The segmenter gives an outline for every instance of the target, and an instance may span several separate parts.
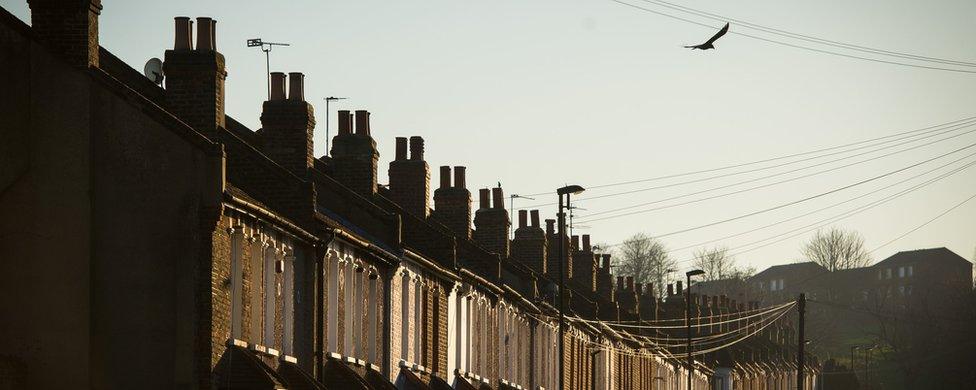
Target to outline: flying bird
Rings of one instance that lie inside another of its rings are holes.
[[[723,36],[728,32],[729,28],[729,23],[725,23],[727,24],[721,29],[713,36],[705,42],[701,44],[697,45],[687,46],[683,46],[686,48],[704,50],[713,49],[715,48],[713,44],[715,41]]]

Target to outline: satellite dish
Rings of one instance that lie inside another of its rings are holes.
[[[154,83],[158,85],[162,83],[164,77],[163,70],[163,64],[161,60],[157,58],[152,58],[148,60],[144,67],[144,75],[148,78]]]

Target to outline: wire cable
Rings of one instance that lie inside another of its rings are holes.
[[[717,221],[705,224],[678,230],[654,236],[655,238],[659,238],[671,236],[722,224],[733,221],[746,218],[795,205],[852,188],[884,178],[919,166],[945,157],[958,152],[964,150],[974,147],[976,143],[971,144],[937,156],[879,175],[810,196],[764,209]],[[631,213],[629,214],[637,214],[646,212],[652,210],[644,210]]]
[[[976,154],[971,154],[913,176],[871,191],[866,192],[862,195],[839,202],[796,216],[785,219],[756,228],[733,234],[673,249],[668,250],[667,253],[671,253],[703,246],[711,243],[736,237],[761,230],[795,220],[844,204],[872,195],[879,192],[918,178],[956,163],[972,156]]]
[[[654,181],[719,171],[776,161],[834,150],[904,135],[922,132],[930,132],[930,130],[957,125],[963,122],[971,122],[976,120],[976,116],[972,116],[922,128],[905,131],[885,136],[862,140],[850,143],[803,152],[769,158],[749,162],[733,164],[719,167],[660,176],[648,178],[624,181],[599,185],[587,186],[588,190]],[[536,196],[552,194],[551,191],[522,195],[525,196]],[[516,208],[521,209],[535,207],[552,205],[553,203]]]
[[[890,240],[868,252],[868,253],[872,253],[894,242],[899,240],[916,231],[947,214],[959,207],[960,207],[974,198],[976,198],[976,194],[974,194],[932,218],[921,224],[901,235],[891,240]]]
[[[852,55],[795,44],[780,41],[740,32],[730,31],[730,33],[773,44],[837,56],[853,59],[857,59],[875,62],[923,69],[972,74],[976,74],[976,71],[915,64]],[[616,3],[647,12],[697,25],[711,29],[717,29],[718,27],[681,17],[650,9],[633,4],[618,0],[608,0]]]
[[[789,38],[845,49],[879,55],[885,55],[910,60],[932,62],[948,65],[971,67],[976,67],[976,63],[972,62],[953,60],[912,54],[875,48],[826,39],[761,25],[700,10],[661,0],[639,0],[644,2],[695,15],[720,22],[731,22],[743,27]]]
[[[651,201],[588,214],[580,217],[578,222],[586,222],[617,218],[618,216],[612,216],[596,218],[591,217],[650,205],[683,198],[750,183],[837,162],[918,141],[925,138],[907,141],[893,145],[886,146],[881,148],[803,167],[720,186]],[[793,177],[774,182],[687,202],[653,208],[643,211],[648,212],[671,208],[701,201],[714,199],[786,183],[826,173],[877,160],[917,149],[975,132],[975,129],[937,140],[885,154],[864,159],[848,164]],[[626,216],[631,214],[621,214],[620,216]],[[947,131],[951,132],[959,129]],[[940,135],[945,133],[935,134]]]

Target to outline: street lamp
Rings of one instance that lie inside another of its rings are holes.
[[[330,102],[335,101],[348,99],[344,97],[337,97],[331,96],[324,98],[326,105],[326,111],[325,115],[326,121],[325,120],[326,134],[326,156],[330,155],[329,154],[329,142],[330,138],[329,125],[329,120],[330,112],[329,108]]]
[[[872,346],[869,346],[864,349],[865,353],[865,363],[864,372],[865,388],[870,388],[870,383],[868,378],[869,374],[869,363],[870,355],[871,351],[877,348],[877,344]]]
[[[566,232],[565,221],[564,208],[569,206],[571,195],[582,193],[585,189],[578,185],[568,185],[557,189],[557,193],[559,198],[558,214],[557,215],[559,227],[558,258],[559,285],[558,290],[559,303],[558,307],[559,311],[559,379],[558,381],[560,390],[564,389],[563,383],[564,373],[564,325],[565,321],[564,310],[564,284],[565,275],[564,271],[565,253],[564,245]],[[565,195],[565,204],[563,199]]]
[[[855,351],[859,349],[861,347],[854,345],[850,346],[851,352],[851,364],[850,368],[852,373],[856,375],[855,364]]]
[[[692,389],[692,378],[693,366],[691,348],[691,340],[692,340],[690,319],[691,305],[690,293],[691,289],[691,277],[694,276],[702,275],[706,272],[700,269],[697,269],[686,272],[686,318],[687,354],[688,376],[688,389]]]

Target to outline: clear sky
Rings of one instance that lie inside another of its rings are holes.
[[[500,181],[508,194],[542,193],[567,183],[591,186],[711,168],[823,148],[976,116],[976,74],[917,69],[832,56],[763,42],[731,34],[719,40],[715,51],[690,51],[679,46],[705,41],[716,30],[669,19],[606,0],[386,1],[103,1],[100,43],[137,69],[173,45],[173,16],[210,16],[217,19],[217,48],[227,57],[227,113],[256,130],[265,93],[264,56],[258,49],[244,47],[248,37],[293,44],[272,51],[271,71],[301,71],[307,74],[306,94],[317,110],[316,154],[325,154],[324,98],[331,95],[349,97],[339,108],[371,110],[373,133],[380,147],[382,183],[396,136],[423,135],[435,184],[439,165],[466,165],[471,192]],[[833,40],[940,58],[976,62],[976,2],[969,0],[866,0],[862,1],[670,0],[680,4],[742,20]],[[745,214],[820,193],[906,166],[976,142],[976,133],[962,134],[957,137],[907,152],[784,184],[669,209],[579,224],[574,233],[590,233],[595,242],[616,243],[636,232],[658,235]],[[861,232],[872,249],[914,228],[976,193],[976,166],[833,225]],[[678,248],[758,228],[870,192],[966,155],[972,149],[831,195],[759,215],[663,238],[668,247]],[[976,203],[975,199],[917,231],[873,253],[877,261],[899,250],[945,246],[971,261],[976,247]],[[748,173],[719,180],[580,202],[576,217],[702,190],[830,160],[826,158],[767,171]],[[800,228],[907,187],[919,179],[835,208],[714,243],[733,248]],[[801,259],[800,244],[813,233],[808,233],[736,256],[740,263],[760,267]],[[893,149],[701,195],[708,196],[825,169],[900,149]],[[708,175],[589,190],[582,197],[634,190]],[[27,2],[3,0],[3,6],[29,22]],[[516,202],[516,206],[554,202],[554,193]],[[679,261],[690,257],[690,249],[672,253]],[[627,1],[647,8],[664,9],[638,0]],[[752,32],[733,23],[732,32]],[[661,205],[690,200],[695,196],[656,204]],[[552,206],[542,211],[551,218]]]

